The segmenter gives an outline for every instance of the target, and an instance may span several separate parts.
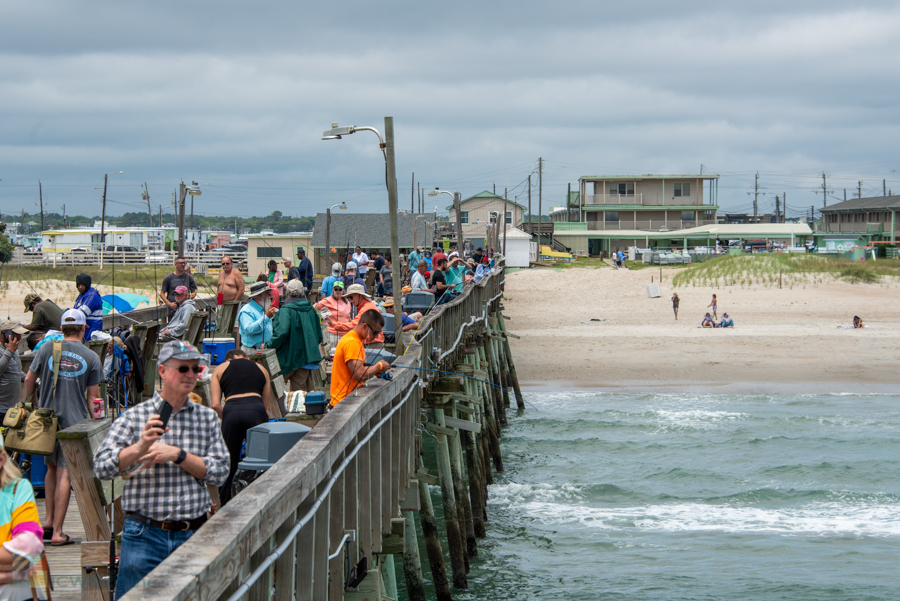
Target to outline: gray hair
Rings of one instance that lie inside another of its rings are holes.
[[[418,263],[417,267],[420,266],[425,265],[427,268],[427,262],[424,260],[420,260]]]

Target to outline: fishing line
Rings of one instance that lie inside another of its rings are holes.
[[[399,368],[433,372],[437,373],[457,376],[489,384],[505,392],[511,396],[522,400],[536,410],[541,411],[539,409],[526,399],[512,391],[509,390],[490,381],[454,372],[411,366],[391,365],[392,368]]]

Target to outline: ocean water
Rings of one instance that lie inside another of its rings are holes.
[[[745,395],[564,392],[527,394],[530,405],[522,415],[511,414],[501,442],[506,469],[490,488],[488,538],[479,542],[479,557],[472,559],[468,591],[454,591],[454,600],[763,600],[900,600],[900,396],[880,394]]]

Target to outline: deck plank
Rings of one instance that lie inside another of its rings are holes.
[[[81,553],[80,542],[85,540],[85,534],[74,493],[71,498],[63,529],[77,543],[70,545],[56,547],[50,546],[48,541],[45,547],[54,587],[53,599],[61,601],[81,601]],[[36,502],[42,521],[45,515],[45,502],[44,498],[37,498]]]

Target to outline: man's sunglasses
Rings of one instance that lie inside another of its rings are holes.
[[[228,262],[227,262],[225,263],[221,263],[222,266],[228,266],[232,264]]]
[[[180,374],[186,374],[189,370],[198,375],[203,369],[203,367],[199,365],[187,366],[189,365],[181,365],[176,368]]]

